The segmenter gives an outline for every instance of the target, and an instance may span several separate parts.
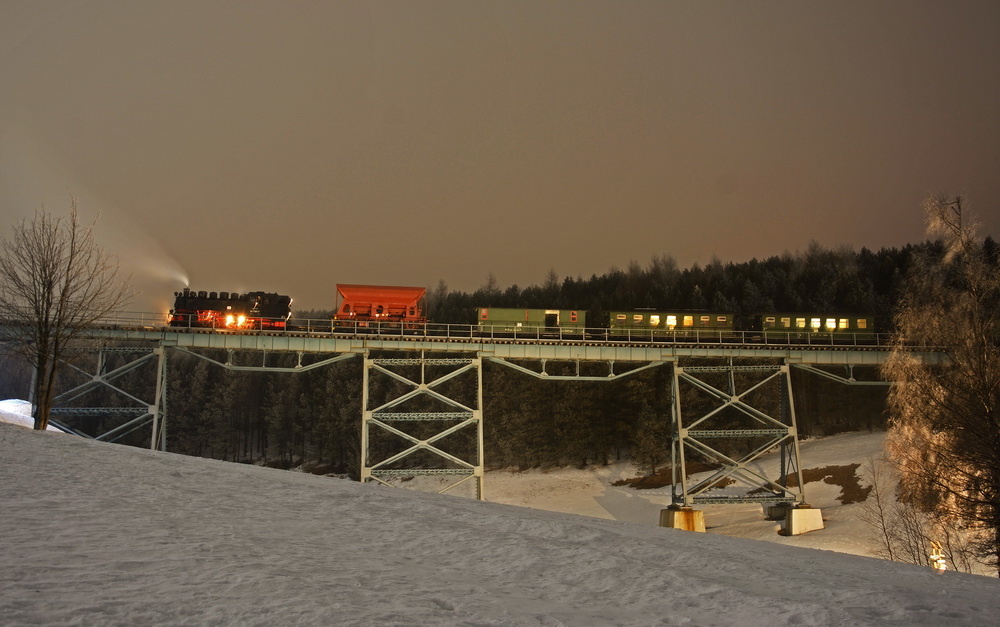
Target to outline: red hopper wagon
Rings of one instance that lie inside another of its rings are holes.
[[[352,329],[368,327],[395,326],[401,325],[405,328],[414,328],[427,322],[421,303],[427,289],[420,287],[388,286],[337,284],[337,309],[334,315],[334,326],[340,329]]]

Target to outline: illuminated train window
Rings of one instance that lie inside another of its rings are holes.
[[[689,315],[685,315],[683,318],[683,326],[688,327],[694,326],[693,325],[693,316]]]
[[[780,320],[780,326],[783,328],[791,328],[791,318],[789,317],[782,317]]]
[[[633,317],[633,323],[641,325],[644,319],[644,315],[642,314],[634,314]]]
[[[627,318],[626,314],[617,314],[616,317],[616,321],[623,323],[627,320]]]
[[[802,329],[806,328],[806,319],[804,318],[796,318],[796,328],[798,328]]]
[[[863,329],[867,328],[867,320],[862,318],[863,319],[857,319],[857,328],[859,329]]]
[[[826,318],[826,326],[827,330],[834,331],[837,327],[837,323],[836,319],[832,318],[828,318],[827,320]]]
[[[819,318],[810,318],[810,325],[811,329],[816,330],[820,329],[822,325],[822,320]]]
[[[658,326],[660,323],[660,316],[656,314],[651,314],[649,320],[650,327],[651,326]]]
[[[767,328],[773,328],[775,325],[775,317],[769,316],[764,318],[764,327]]]
[[[838,321],[840,322],[839,323],[838,328],[842,330],[848,329],[849,327],[849,319],[843,318]]]
[[[677,319],[676,315],[667,315],[667,326],[671,329],[672,329],[677,326]]]

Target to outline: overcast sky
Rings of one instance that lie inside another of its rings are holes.
[[[924,238],[920,205],[929,192],[962,193],[983,222],[982,234],[997,234],[1000,209],[1000,1],[876,1],[434,2],[0,0],[0,230],[41,206],[62,213],[75,195],[87,216],[101,211],[98,231],[145,291],[133,308],[164,307],[185,276],[193,289],[240,291],[259,289],[290,294],[301,309],[333,306],[336,282],[435,286],[442,279],[453,289],[474,291],[492,271],[501,286],[540,284],[548,272],[583,277],[670,254],[683,266],[713,258],[736,261],[805,249],[812,239],[825,246],[897,246]]]

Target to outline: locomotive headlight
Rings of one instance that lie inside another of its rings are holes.
[[[226,317],[226,326],[229,327],[233,326],[235,319],[233,315],[229,313]]]
[[[241,327],[245,324],[246,320],[245,316],[241,315],[240,315],[237,320],[237,324]]]

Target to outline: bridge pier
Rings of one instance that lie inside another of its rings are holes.
[[[706,530],[704,512],[690,507],[675,505],[669,507],[661,510],[659,526],[664,527],[682,530],[700,532],[704,533]]]
[[[786,514],[785,520],[784,535],[799,535],[824,528],[821,509],[813,508],[806,504],[801,504],[797,506],[789,508]]]
[[[673,364],[672,391],[672,424],[671,452],[673,471],[672,501],[677,506],[691,508],[698,504],[737,503],[760,503],[764,506],[805,502],[789,363],[785,360],[779,363],[736,364],[731,356],[724,364],[702,365],[681,365],[680,361]],[[692,485],[689,479],[689,454],[693,454],[716,466],[715,472]],[[760,467],[759,459],[777,447],[779,451],[779,470],[777,479],[768,478]],[[740,440],[752,443],[747,453],[735,454],[736,446],[725,447],[713,443],[719,440],[731,442]],[[710,406],[687,407],[681,399],[696,395],[707,398]],[[794,486],[789,485],[788,476],[793,473],[797,479]],[[726,490],[732,484],[744,491],[739,495],[736,488]],[[737,374],[741,378],[742,388],[737,383]]]
[[[154,404],[150,406],[149,411],[152,417],[152,423],[150,449],[166,451],[167,425],[166,399],[167,391],[167,348],[162,345],[153,350],[158,357]]]
[[[474,481],[475,497],[481,501],[484,497],[484,454],[482,357],[429,357],[423,350],[418,358],[373,358],[368,350],[364,356],[362,394],[362,451],[361,482],[376,481],[389,486],[394,478],[424,476],[459,477],[437,491],[442,494],[468,481]],[[388,455],[374,450],[373,437],[376,433],[387,436],[398,446],[400,440],[409,445],[395,454]],[[401,386],[381,386],[387,398],[372,408],[372,375],[382,375]],[[448,451],[443,441],[448,437],[471,429],[474,433],[474,445],[457,446]],[[455,386],[446,392],[446,385],[468,372],[473,372],[475,379],[475,389],[470,398],[458,398],[463,392],[470,397],[469,387]],[[434,368],[436,376],[428,372]]]

